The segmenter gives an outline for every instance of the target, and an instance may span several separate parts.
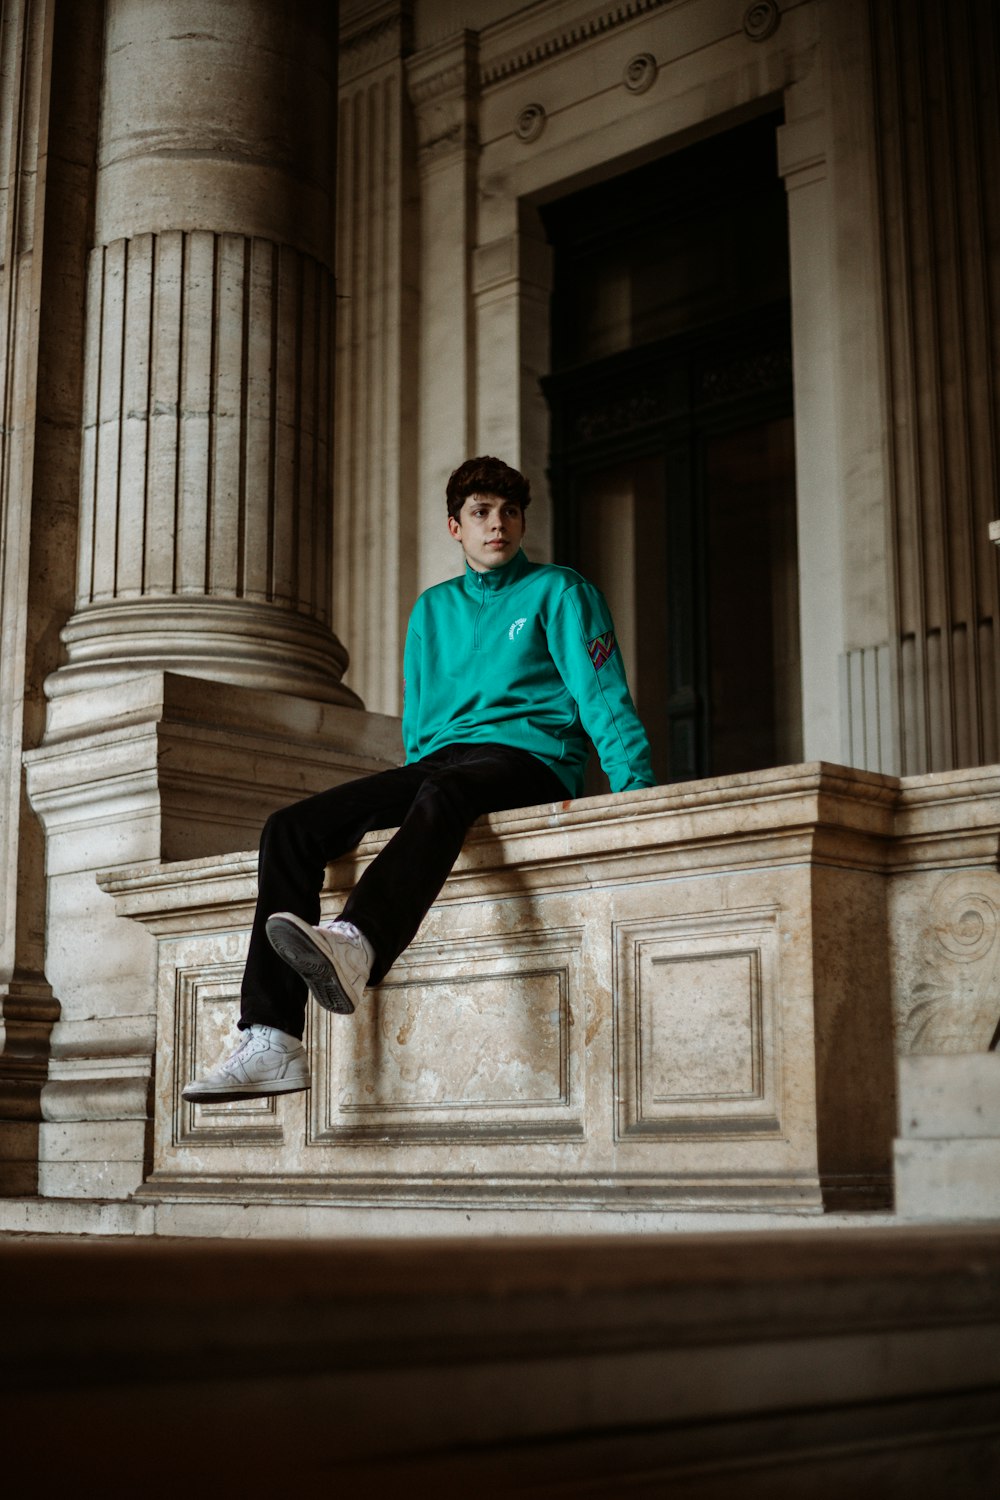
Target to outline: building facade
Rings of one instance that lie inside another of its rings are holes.
[[[671,785],[818,761],[927,785],[1000,762],[1000,613],[997,354],[1000,349],[1000,21],[988,0],[631,0],[593,5],[574,0],[344,0],[339,12],[318,0],[6,0],[2,16],[2,501],[0,703],[0,1166],[6,1194],[126,1198],[148,1168],[158,998],[154,936],[115,907],[116,872],[250,850],[266,812],[297,794],[399,759],[401,641],[414,597],[458,567],[442,518],[446,476],[468,453],[497,452],[532,478],[528,553],[580,566],[607,591],[662,781]],[[945,1050],[985,1050],[996,1037],[988,980],[1000,951],[1000,892],[982,850],[955,931],[976,932],[976,1004]]]

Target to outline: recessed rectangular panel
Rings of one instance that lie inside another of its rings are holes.
[[[760,1023],[760,993],[758,953],[749,951],[684,956],[675,958],[645,956],[640,979],[643,1002],[642,1085],[644,1111],[673,1101],[730,1097],[748,1099],[759,1097],[760,1077],[755,1055]]]
[[[323,1017],[319,1053],[323,1061],[316,1105],[324,1112],[315,1121],[314,1142],[356,1136],[419,1140],[429,1138],[580,1133],[579,1104],[571,1105],[573,1021],[570,996],[576,948],[541,951],[539,942],[527,943],[521,962],[507,954],[498,958],[496,942],[468,941],[449,967],[429,961],[418,945],[351,1018]]]
[[[277,1117],[276,1100],[263,1098],[240,1101],[192,1104],[180,1097],[186,1083],[210,1070],[230,1053],[238,1040],[242,965],[227,964],[176,971],[175,1023],[176,1027],[174,1095],[175,1144],[228,1145],[245,1141],[275,1143],[282,1141],[282,1130]]]
[[[615,1028],[619,1136],[637,1133],[684,1138],[778,1132],[778,1053],[775,1036],[776,926],[772,911],[753,910],[678,915],[638,924],[622,924],[616,929]]]
[[[452,1107],[496,1110],[535,1104],[557,1104],[565,1101],[565,1070],[563,1024],[565,1005],[564,973],[552,971],[441,978],[418,984],[384,984],[344,1041],[340,1071],[340,1107],[342,1111]]]

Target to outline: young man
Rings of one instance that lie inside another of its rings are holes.
[[[432,587],[419,597],[410,618],[404,656],[404,766],[356,780],[299,802],[267,819],[260,846],[258,898],[242,989],[240,1045],[215,1070],[184,1088],[184,1098],[199,1101],[240,1099],[307,1089],[310,1081],[303,1038],[307,992],[326,1010],[350,1014],[412,939],[451,870],[470,824],[483,813],[578,797],[591,738],[614,791],[654,785],[648,743],[630,696],[607,605],[599,591],[571,569],[530,562],[521,549],[531,489],[525,477],[495,457],[471,458],[453,473],[447,485],[448,528],[464,552],[464,576]],[[319,925],[320,895],[327,863],[349,851],[372,829],[398,830],[362,875],[337,920]]]

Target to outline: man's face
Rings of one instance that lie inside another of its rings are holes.
[[[485,572],[509,562],[518,552],[525,529],[524,511],[517,503],[490,495],[471,495],[464,501],[458,519],[449,516],[448,523],[450,534],[460,542],[469,565],[476,571]]]

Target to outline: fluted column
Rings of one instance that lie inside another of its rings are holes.
[[[416,464],[416,404],[418,329],[418,278],[415,151],[403,60],[410,50],[412,0],[385,0],[374,8],[368,0],[349,0],[341,6],[337,246],[338,285],[336,415],[337,434],[336,490],[351,502],[336,509],[334,534],[335,628],[351,637],[351,682],[371,711],[397,713],[401,708],[402,642],[414,594],[415,550],[412,543],[413,476]]]
[[[870,6],[885,298],[892,540],[895,552],[896,638],[904,774],[992,763],[1000,757],[1000,576],[989,533],[999,483],[996,351],[1000,342],[1000,299],[997,295],[996,247],[1000,231],[1000,111],[996,63],[1000,50],[1000,17],[986,0],[958,0],[948,7],[923,0],[883,0]]]
[[[94,240],[89,273],[77,606],[63,634],[69,660],[49,683],[54,695],[144,669],[177,669],[213,679],[348,704],[358,700],[340,684],[347,656],[331,629],[332,524],[333,210],[335,119],[335,9],[321,0],[108,0]]]

